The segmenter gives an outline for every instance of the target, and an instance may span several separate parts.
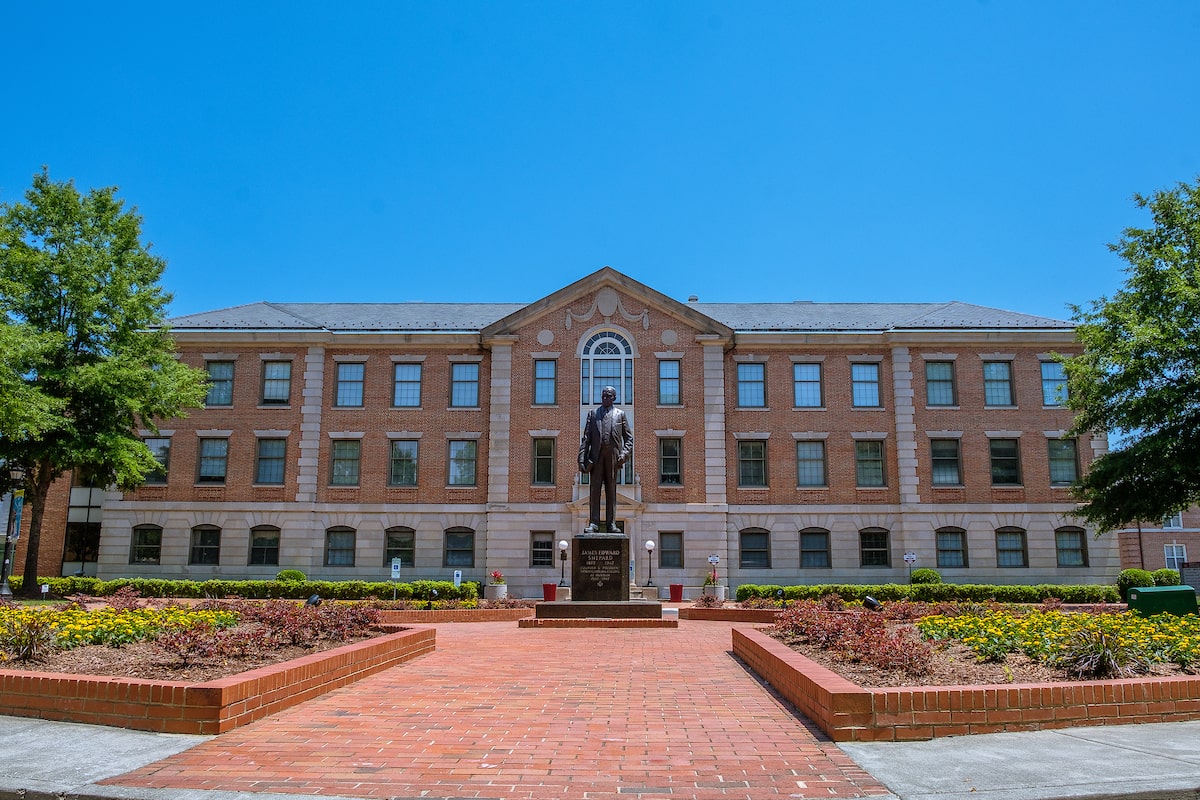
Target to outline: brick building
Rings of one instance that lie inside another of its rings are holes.
[[[446,578],[456,569],[472,580],[501,569],[516,595],[533,595],[561,574],[556,545],[586,525],[587,492],[575,465],[582,420],[611,384],[634,426],[634,455],[623,471],[618,516],[634,543],[636,582],[644,583],[649,560],[641,544],[652,539],[654,583],[699,585],[717,553],[722,583],[904,582],[907,554],[954,582],[1112,582],[1121,564],[1117,536],[1095,537],[1071,517],[1067,486],[1106,446],[1104,438],[1061,439],[1073,416],[1060,405],[1061,371],[1051,354],[1073,352],[1075,334],[1067,322],[958,303],[856,304],[679,302],[606,267],[529,304],[259,303],[181,317],[171,321],[183,360],[210,373],[208,408],[142,433],[165,467],[138,491],[124,495],[77,487],[53,524],[86,517],[99,546],[68,545],[63,572],[174,577],[269,577],[288,566],[325,579],[386,579],[397,556],[405,578]],[[55,532],[47,526],[44,558],[55,558]]]

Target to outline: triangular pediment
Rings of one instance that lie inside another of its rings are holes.
[[[586,300],[594,312],[605,318],[618,314],[628,322],[637,319],[643,308],[630,308],[621,300],[621,296],[635,298],[650,309],[686,324],[701,334],[714,335],[726,339],[734,335],[731,328],[707,315],[609,267],[605,267],[486,326],[481,332],[484,339],[514,334],[521,328],[549,315],[568,314],[568,328],[575,313],[571,310]]]

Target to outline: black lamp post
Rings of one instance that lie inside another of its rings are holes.
[[[10,476],[12,480],[12,487],[10,491],[10,501],[6,529],[5,543],[3,553],[3,563],[0,567],[0,599],[10,600],[13,595],[9,581],[16,540],[19,535],[19,529],[16,529],[16,521],[24,500],[24,490],[15,488],[24,480],[24,470],[18,466],[11,466],[10,471]]]
[[[645,584],[646,587],[650,587],[654,586],[652,579],[652,561],[653,554],[656,544],[653,540],[647,540],[645,543],[648,559],[648,578]]]
[[[567,560],[567,553],[568,543],[565,539],[558,542],[558,547],[560,554],[561,569],[562,571],[561,577],[559,585],[563,587],[567,586],[565,579],[565,567]]]

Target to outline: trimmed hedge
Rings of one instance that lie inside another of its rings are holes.
[[[880,601],[894,601],[903,600],[933,602],[962,600],[980,602],[993,601],[1009,603],[1038,603],[1050,598],[1057,598],[1066,603],[1078,604],[1115,603],[1122,599],[1113,585],[1002,585],[941,583],[937,584],[883,584],[873,585],[829,584],[792,586],[741,584],[737,589],[736,598],[739,602],[754,598],[778,599],[778,592],[782,589],[784,599],[789,601],[821,598],[825,595],[835,593],[847,601],[861,601],[867,594]]]
[[[418,580],[410,583],[372,582],[355,580],[342,581],[216,580],[197,581],[138,578],[123,578],[104,581],[95,577],[72,577],[39,578],[39,585],[49,584],[51,596],[81,595],[101,597],[110,595],[124,587],[133,587],[142,597],[218,598],[233,596],[251,599],[288,598],[305,599],[315,594],[324,599],[350,600],[371,598],[391,599],[394,587],[397,599],[428,600],[435,597],[439,600],[471,600],[480,597],[479,583],[464,580],[459,588],[451,581]],[[21,577],[10,577],[10,587],[17,593],[21,585]]]

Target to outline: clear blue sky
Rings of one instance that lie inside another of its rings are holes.
[[[0,201],[20,199],[41,164],[82,188],[111,185],[144,215],[146,236],[169,264],[164,280],[177,315],[254,301],[532,301],[607,264],[681,301],[693,293],[705,301],[965,301],[1056,317],[1120,286],[1122,263],[1104,246],[1147,218],[1129,198],[1200,176],[1200,2],[665,2],[206,2],[9,3],[2,17],[5,87],[0,138]]]

